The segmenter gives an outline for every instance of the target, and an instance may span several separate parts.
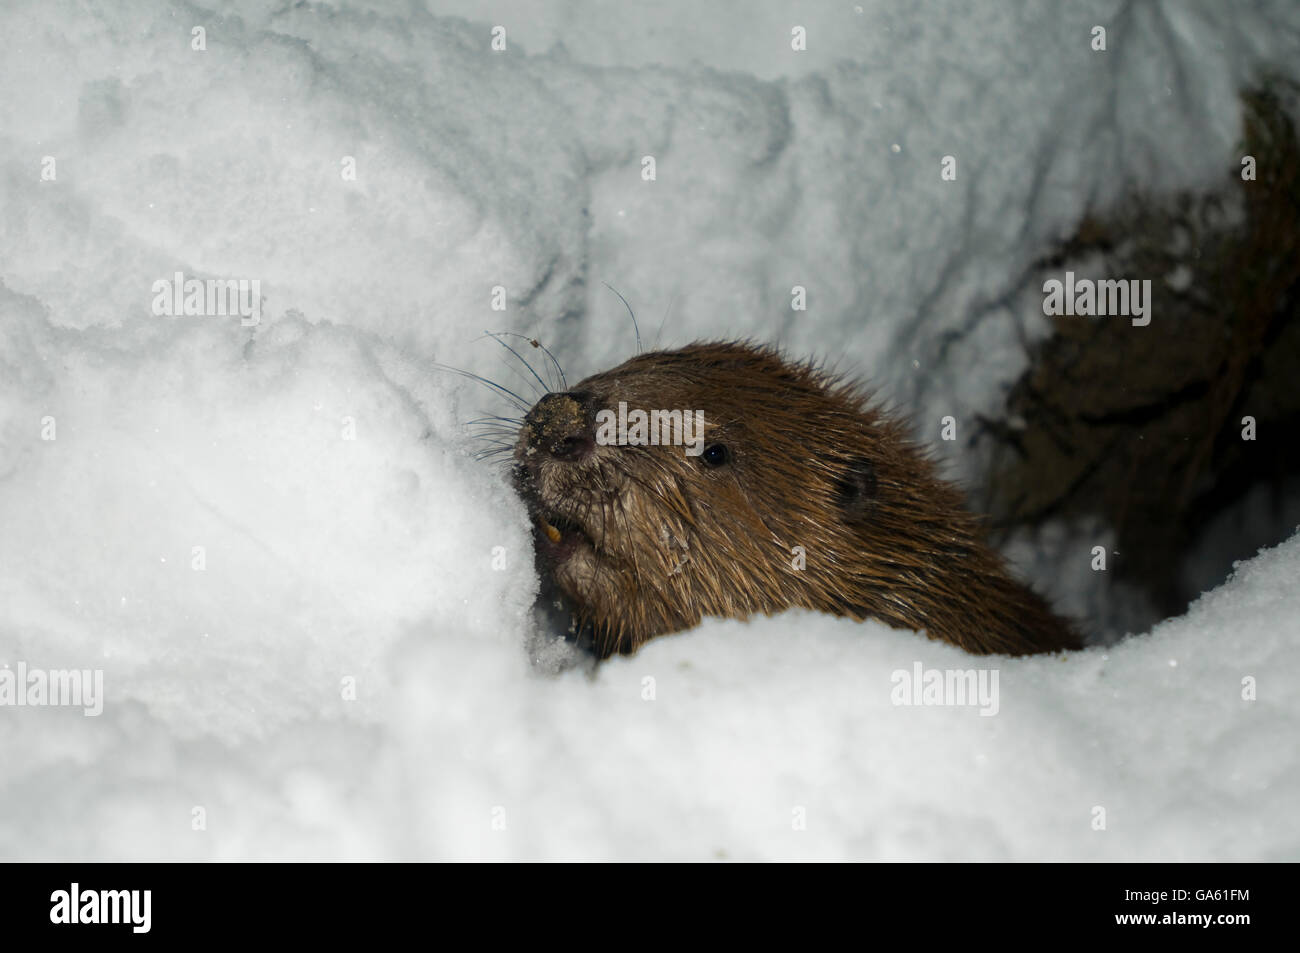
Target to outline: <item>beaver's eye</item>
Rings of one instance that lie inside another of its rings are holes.
[[[731,456],[729,449],[725,445],[719,444],[712,444],[705,447],[702,454],[702,458],[706,465],[713,467],[717,467],[722,466],[730,462]]]

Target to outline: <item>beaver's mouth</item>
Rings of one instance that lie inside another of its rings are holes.
[[[577,503],[573,500],[567,500],[568,505],[564,506],[562,495],[553,502],[540,492],[536,472],[524,466],[516,466],[513,473],[516,490],[524,501],[533,520],[536,551],[554,568],[582,549],[592,551],[596,549],[593,536],[588,530],[582,519],[573,512]]]
[[[573,518],[552,510],[538,510],[535,514],[537,549],[554,563],[562,562],[582,547],[595,548],[592,539],[583,526]]]

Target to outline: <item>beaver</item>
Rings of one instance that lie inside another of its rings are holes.
[[[526,413],[513,446],[513,480],[533,519],[537,561],[546,591],[558,592],[574,622],[569,632],[601,658],[634,652],[649,639],[695,626],[706,616],[740,618],[798,607],[915,630],[973,653],[1018,655],[1078,648],[1081,640],[1073,625],[1053,612],[1044,598],[1013,578],[1002,559],[983,539],[980,521],[965,508],[960,490],[938,476],[935,463],[909,439],[903,422],[871,402],[863,386],[808,361],[791,360],[775,347],[735,341],[697,342],[679,349],[645,352],[568,390],[544,394]],[[622,440],[608,440],[614,415],[634,419],[637,410],[683,410],[683,446],[626,431]],[[691,434],[692,411],[702,411],[703,434]]]

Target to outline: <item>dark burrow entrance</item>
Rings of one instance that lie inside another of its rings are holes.
[[[1121,623],[1135,630],[1185,610],[1190,601],[1228,576],[1233,562],[1290,537],[1300,519],[1300,150],[1294,122],[1297,88],[1275,78],[1244,94],[1244,124],[1240,155],[1254,157],[1254,179],[1242,178],[1246,166],[1233,166],[1219,191],[1158,202],[1136,197],[1119,208],[1089,216],[1058,252],[1038,263],[1037,284],[1071,270],[1081,277],[1151,279],[1151,324],[1136,328],[1126,317],[1052,317],[1056,332],[1031,352],[1031,367],[1012,389],[1000,420],[981,420],[980,441],[991,441],[993,466],[981,495],[997,538],[1060,517],[1078,526],[1096,520],[1115,534],[1105,582],[1134,587],[1145,595],[1154,618],[1124,618]]]

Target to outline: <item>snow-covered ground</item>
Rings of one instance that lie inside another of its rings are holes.
[[[94,9],[58,0],[0,6],[0,666],[103,670],[104,710],[0,706],[0,858],[1118,858],[1300,859],[1300,700],[1300,536],[1252,560],[1186,615],[1121,644],[1064,658],[980,661],[908,633],[799,613],[746,624],[714,621],[598,668],[550,674],[527,658],[535,580],[525,515],[495,467],[473,460],[463,421],[505,407],[433,362],[460,366],[523,388],[483,329],[536,334],[556,351],[573,381],[633,352],[631,324],[607,280],[636,307],[646,344],[745,334],[836,359],[924,423],[987,410],[1024,366],[1021,339],[1043,334],[1025,268],[1089,208],[1125,194],[1206,186],[1237,162],[1238,89],[1265,68],[1300,64],[1300,7],[1291,2],[716,4],[497,3],[296,5],[120,3]],[[154,283],[174,276],[259,281],[262,319],[156,315]],[[894,672],[996,667],[999,711],[893,705]],[[1067,602],[1088,591],[1089,553],[1052,564]],[[790,310],[791,286],[808,288],[808,311]],[[939,178],[944,155],[957,158],[957,181]],[[1091,49],[1093,25],[1107,27],[1107,51]],[[790,49],[793,27],[807,28],[807,50]],[[491,49],[493,25],[505,26],[506,50]]]

